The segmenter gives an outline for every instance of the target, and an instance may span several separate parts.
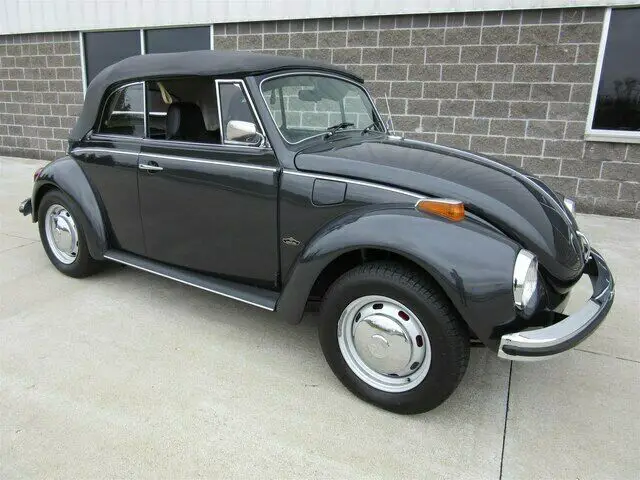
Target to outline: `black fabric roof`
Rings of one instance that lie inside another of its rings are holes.
[[[94,125],[104,93],[111,85],[144,79],[174,76],[224,76],[231,75],[242,77],[300,68],[337,73],[360,82],[362,78],[339,67],[311,60],[294,57],[268,55],[244,52],[202,50],[188,52],[140,55],[127,58],[104,69],[92,80],[86,91],[84,107],[70,136],[71,141],[80,140]]]

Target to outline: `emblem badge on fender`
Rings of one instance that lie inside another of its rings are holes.
[[[292,246],[296,246],[300,245],[300,241],[291,236],[287,236],[289,237],[284,237],[283,236],[282,241],[285,245]]]

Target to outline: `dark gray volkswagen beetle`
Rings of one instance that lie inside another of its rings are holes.
[[[485,156],[390,135],[360,78],[337,67],[295,58],[205,51],[132,57],[105,69],[89,85],[83,111],[70,137],[68,154],[36,172],[32,195],[19,208],[37,222],[45,251],[56,268],[68,276],[87,277],[107,259],[276,312],[297,323],[306,309],[320,308],[319,334],[323,351],[336,376],[355,394],[385,409],[406,413],[424,412],[437,406],[453,392],[466,370],[471,340],[477,339],[503,358],[515,360],[543,359],[572,348],[596,329],[613,305],[614,283],[608,267],[577,227],[572,203],[520,170]],[[570,317],[562,314],[572,288],[584,274],[592,278],[593,297]]]

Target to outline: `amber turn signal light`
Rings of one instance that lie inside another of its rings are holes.
[[[425,213],[438,215],[453,221],[460,221],[464,219],[465,215],[465,210],[464,205],[461,201],[446,199],[420,199],[415,206],[416,210]]]

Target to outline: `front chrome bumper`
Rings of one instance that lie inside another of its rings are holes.
[[[576,312],[553,325],[545,328],[524,331],[503,335],[499,345],[498,356],[505,359],[514,360],[542,360],[556,355],[574,347],[589,336],[597,328],[607,315],[614,301],[614,281],[610,271],[601,255],[593,249],[590,259],[585,268],[585,274],[589,275],[593,288],[593,294],[586,304]]]

